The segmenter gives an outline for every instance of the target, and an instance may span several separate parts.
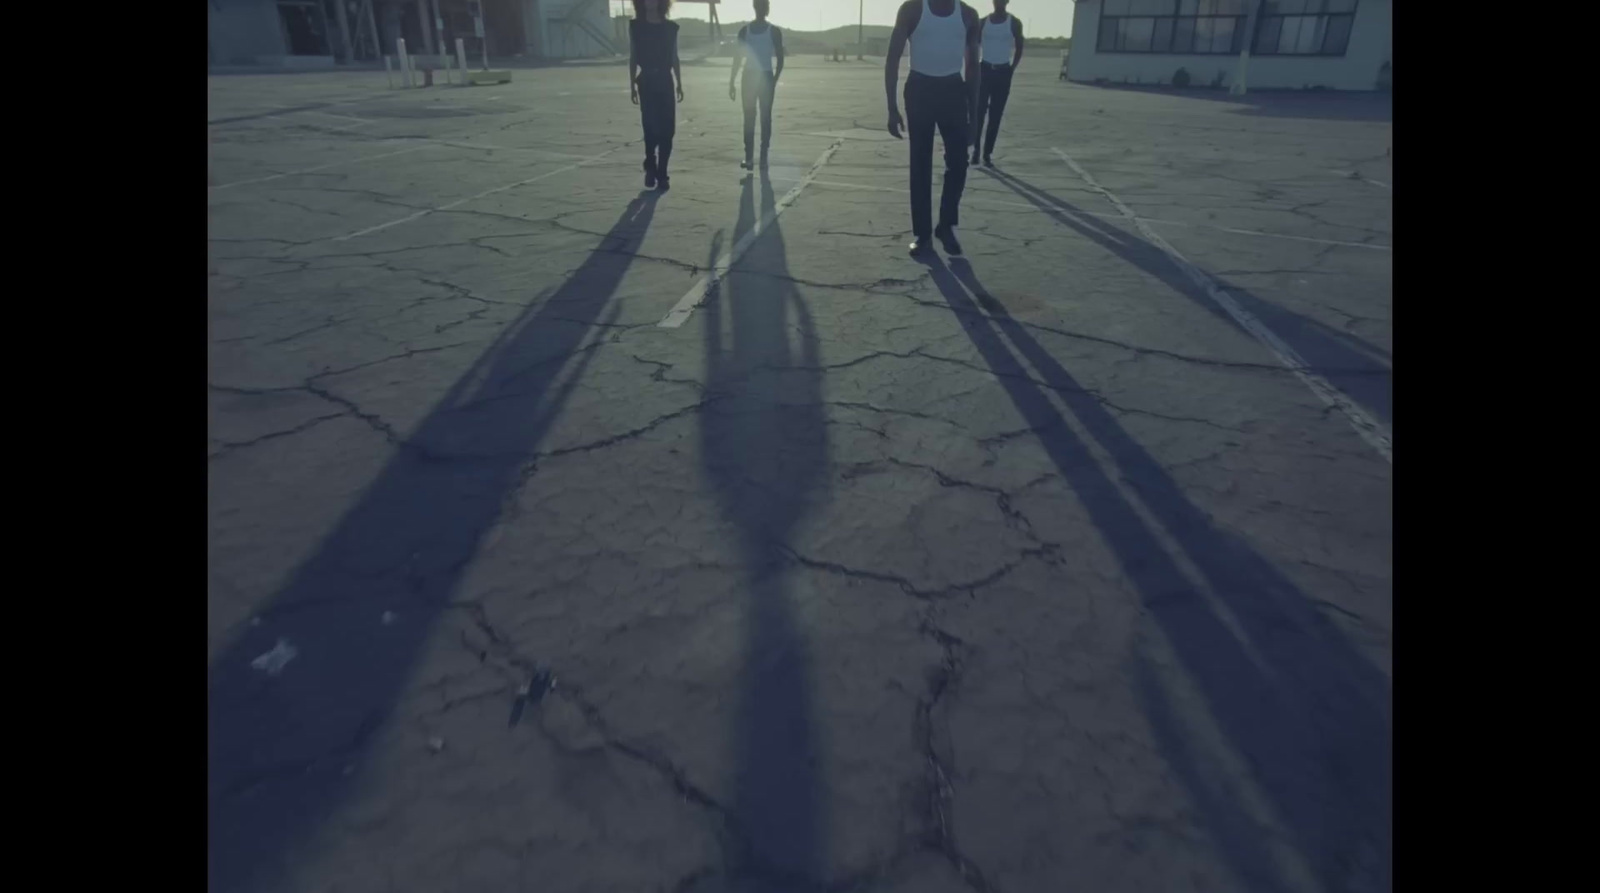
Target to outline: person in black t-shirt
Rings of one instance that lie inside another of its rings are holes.
[[[630,44],[629,78],[632,103],[640,106],[645,148],[644,172],[646,188],[669,189],[668,165],[675,133],[674,85],[676,101],[683,101],[682,77],[677,45],[678,24],[666,18],[672,0],[633,0],[636,17],[629,21]]]

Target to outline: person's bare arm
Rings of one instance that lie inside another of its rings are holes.
[[[897,93],[899,65],[910,35],[916,28],[920,20],[921,6],[916,0],[907,0],[899,9],[887,52],[885,72],[885,86],[889,115],[888,132],[897,139],[902,137],[901,130],[905,126],[899,110]]]
[[[684,98],[683,86],[677,39],[678,32],[675,27],[672,32],[673,44],[673,56],[672,65],[677,85],[677,99],[680,103]]]
[[[746,54],[744,47],[745,30],[741,29],[737,37],[737,49],[734,55],[730,73],[729,88],[730,100],[737,100],[736,89],[735,85]]]
[[[969,117],[969,121],[975,121],[979,98],[981,68],[979,63],[980,55],[982,27],[982,17],[977,14],[976,10],[962,2],[959,8],[965,19],[966,25],[965,72]]]
[[[637,37],[636,30],[630,20],[630,31],[629,38],[630,54],[628,70],[628,76],[631,102],[638,104],[638,95],[637,80],[638,70],[637,47]]]
[[[1011,21],[1015,45],[1012,66],[1013,72],[1018,67],[1023,56],[1025,43],[1022,23],[1017,17],[1012,16]]]
[[[771,26],[773,30],[776,60],[775,66],[774,83],[780,78],[784,70],[785,62],[785,52],[783,42],[783,32],[776,26]]]

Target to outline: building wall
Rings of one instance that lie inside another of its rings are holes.
[[[288,54],[275,0],[208,0],[208,36],[211,47],[211,61],[218,65],[254,65],[263,57],[282,57]]]
[[[1246,80],[1248,89],[1297,89],[1316,86],[1339,90],[1375,90],[1380,67],[1391,58],[1391,0],[1358,0],[1346,54],[1341,57],[1250,56]],[[1223,85],[1232,85],[1240,62],[1238,55],[1103,53],[1096,52],[1101,5],[1097,0],[1078,0],[1075,5],[1072,42],[1067,64],[1068,80],[1091,83],[1102,78],[1113,84],[1168,84],[1179,67],[1185,68],[1196,85],[1210,84],[1220,70],[1224,72]]]
[[[582,30],[565,25],[561,21],[575,8],[582,8],[581,17],[600,34],[610,37],[615,32],[610,12],[610,3],[605,0],[539,0],[542,55],[547,58],[588,58],[611,55],[612,50],[625,53],[625,47],[619,45],[608,48],[595,40]]]

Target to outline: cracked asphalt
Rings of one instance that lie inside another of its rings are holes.
[[[1384,450],[1391,424],[1390,105],[1377,97],[1175,95],[1058,83],[1054,59],[1034,58],[1019,71],[992,172],[972,170],[962,209],[966,262],[910,260],[904,146],[882,133],[881,67],[795,59],[777,93],[772,167],[766,177],[741,178],[739,120],[722,67],[688,66],[669,193],[642,191],[637,115],[615,65],[519,70],[506,86],[392,91],[372,72],[209,78],[209,873],[214,891],[870,891],[878,893],[969,891],[1385,891],[1390,890],[1391,465]],[[747,248],[679,329],[656,325],[741,239]]]

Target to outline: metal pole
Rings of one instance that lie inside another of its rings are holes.
[[[416,0],[416,5],[423,42],[424,54],[431,55],[433,51],[432,24],[429,20],[429,16],[427,0]]]
[[[462,85],[464,86],[469,84],[467,64],[466,62],[464,44],[464,38],[457,37],[455,41],[456,55],[462,78]]]
[[[448,79],[449,57],[449,51],[445,33],[444,21],[440,12],[439,0],[431,0],[435,27],[437,51],[446,70]]]
[[[346,64],[351,64],[355,61],[347,12],[345,5],[348,0],[334,0],[337,24],[339,28],[344,57],[342,61]]]
[[[404,86],[408,88],[413,87],[410,71],[410,65],[404,38],[397,38],[396,43],[401,79]]]

